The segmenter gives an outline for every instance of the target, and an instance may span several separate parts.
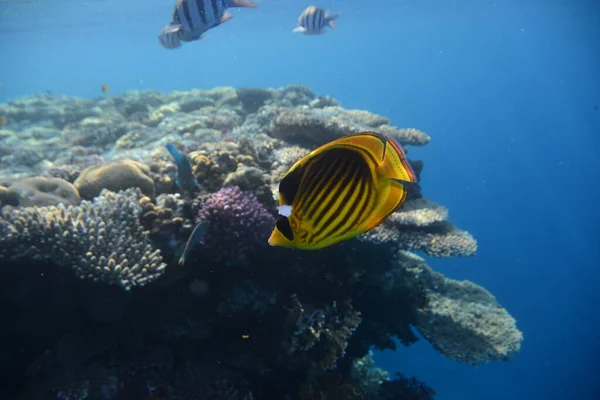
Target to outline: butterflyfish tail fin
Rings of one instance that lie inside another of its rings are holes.
[[[422,197],[420,184],[418,183],[395,178],[389,178],[393,181],[402,185],[407,192],[407,197],[410,198],[415,198]]]

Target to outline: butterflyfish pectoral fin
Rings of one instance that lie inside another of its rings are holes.
[[[219,24],[221,24],[233,18],[233,15],[231,13],[225,12],[222,16],[219,21]]]
[[[230,7],[240,7],[253,8],[257,8],[258,6],[259,5],[249,0],[231,0],[229,6]]]

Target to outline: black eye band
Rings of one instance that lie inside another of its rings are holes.
[[[282,233],[284,237],[290,241],[294,241],[294,234],[290,225],[288,218],[284,216],[280,215],[277,218],[276,222],[276,226],[278,230]]]

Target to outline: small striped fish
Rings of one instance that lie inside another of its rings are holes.
[[[254,8],[258,6],[250,0],[177,0],[176,4],[174,8],[171,22],[160,30],[158,38],[160,44],[165,48],[172,49],[180,47],[182,40],[186,42],[205,39],[203,34],[210,29],[215,27],[232,18],[232,15],[225,10],[230,7],[243,7]]]
[[[414,174],[398,144],[374,132],[365,132],[346,136],[321,146],[298,161],[283,178],[279,186],[279,212],[274,229],[269,239],[269,245],[311,250],[324,248],[359,235],[376,227],[403,204],[409,192],[418,195],[420,190]]]
[[[325,10],[314,6],[308,6],[298,18],[297,27],[292,31],[303,33],[308,35],[317,34],[321,34],[325,32],[324,28],[327,26],[336,30],[336,26],[333,21],[340,15],[336,14],[331,15],[329,10]]]

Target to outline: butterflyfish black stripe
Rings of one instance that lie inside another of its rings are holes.
[[[341,148],[339,149],[332,149],[322,154],[320,158],[311,165],[309,167],[320,172],[306,189],[306,192],[299,196],[302,204],[298,209],[304,218],[311,218],[311,209],[314,204],[318,204],[315,199],[321,198],[326,186],[330,186],[331,182],[336,182],[334,175],[341,161],[355,158],[356,152],[351,150]]]
[[[338,183],[339,179],[341,179],[348,164],[347,160],[335,159],[336,168],[330,176],[326,176],[323,182],[326,184],[321,188],[316,191],[317,195],[308,210],[306,217],[311,220],[314,216],[314,215],[328,195]]]
[[[344,174],[341,178],[340,182],[333,188],[325,199],[323,204],[320,208],[320,212],[315,217],[313,223],[313,229],[315,235],[322,231],[328,224],[320,225],[326,215],[339,215],[340,209],[344,209],[344,203],[340,203],[341,198],[345,190],[358,172],[350,166],[342,173]]]
[[[341,191],[340,193],[336,193],[335,195],[323,210],[323,211],[315,220],[313,227],[315,228],[314,235],[315,238],[327,231],[327,237],[332,224],[338,217],[342,222],[348,218],[347,212],[352,212],[352,209],[348,210],[349,202],[357,187],[360,181],[358,178],[358,170],[348,171],[347,178],[349,179],[345,182],[345,186],[340,185]],[[328,216],[324,223],[320,225],[320,221],[326,216]]]
[[[326,205],[322,207],[321,212],[314,218],[313,227],[318,226],[326,214],[331,210],[336,208],[334,206],[335,202],[339,200],[343,193],[345,188],[349,185],[354,176],[359,174],[361,165],[364,161],[357,152],[345,152],[344,156],[348,165],[345,171],[343,171],[343,175],[341,179],[333,189],[329,195],[329,200]]]
[[[369,187],[369,184],[372,180],[371,173],[367,165],[362,164],[358,166],[352,185],[347,192],[342,204],[344,205],[340,213],[345,216],[333,227],[314,235],[317,241],[321,240],[325,237],[333,237],[339,235],[342,228],[352,228],[353,226],[351,221],[356,220],[356,215],[360,216],[360,210],[364,209],[364,197],[368,200],[369,192],[365,193],[365,189]],[[333,214],[323,226],[329,226],[335,222]],[[355,190],[358,185],[360,190]],[[359,207],[361,204],[361,199],[363,207]],[[351,196],[356,193],[356,196]]]
[[[310,174],[312,171],[314,174],[310,185],[302,187],[298,197],[299,199],[299,203],[296,210],[304,217],[308,211],[310,206],[318,194],[322,187],[328,183],[327,178],[336,166],[336,160],[329,158],[320,157],[319,159],[314,161],[311,165],[307,165]]]
[[[334,219],[331,222],[329,228],[323,230],[313,237],[314,242],[320,242],[326,238],[335,238],[341,230],[345,228],[350,222],[359,208],[357,207],[364,194],[365,183],[363,181],[357,180],[358,188],[355,198],[349,202],[351,202],[351,207],[345,207],[340,213],[344,216],[338,219],[336,224]]]
[[[340,232],[337,236],[344,236],[346,235],[357,226],[361,224],[370,216],[368,212],[372,207],[375,200],[375,195],[373,186],[373,182],[368,181],[364,181],[365,192],[362,198],[365,200],[361,204],[360,208],[357,208],[358,211],[355,212],[354,217],[348,226],[344,230]]]
[[[302,210],[304,206],[306,198],[312,192],[322,176],[325,172],[323,168],[312,168],[316,160],[310,160],[302,166],[296,169],[302,168],[302,173],[296,194],[294,203],[293,204],[299,216],[302,215]]]
[[[323,237],[330,237],[335,238],[340,236],[342,232],[350,228],[354,228],[353,222],[359,214],[361,209],[361,202],[367,202],[368,200],[365,196],[368,185],[364,180],[358,180],[359,185],[359,189],[357,195],[350,199],[348,208],[349,208],[346,218],[341,219],[336,225],[329,230],[324,233]]]
[[[325,173],[327,169],[332,167],[332,164],[322,158],[318,156],[319,157],[308,161],[304,166],[305,172],[302,178],[302,185],[300,197],[303,201],[305,198],[304,194],[313,192],[315,187]]]
[[[338,159],[334,159],[333,162],[334,168],[326,175],[323,178],[316,188],[310,201],[306,201],[310,204],[306,211],[306,219],[313,219],[316,212],[322,205],[322,204],[338,182],[343,173],[344,163]]]

